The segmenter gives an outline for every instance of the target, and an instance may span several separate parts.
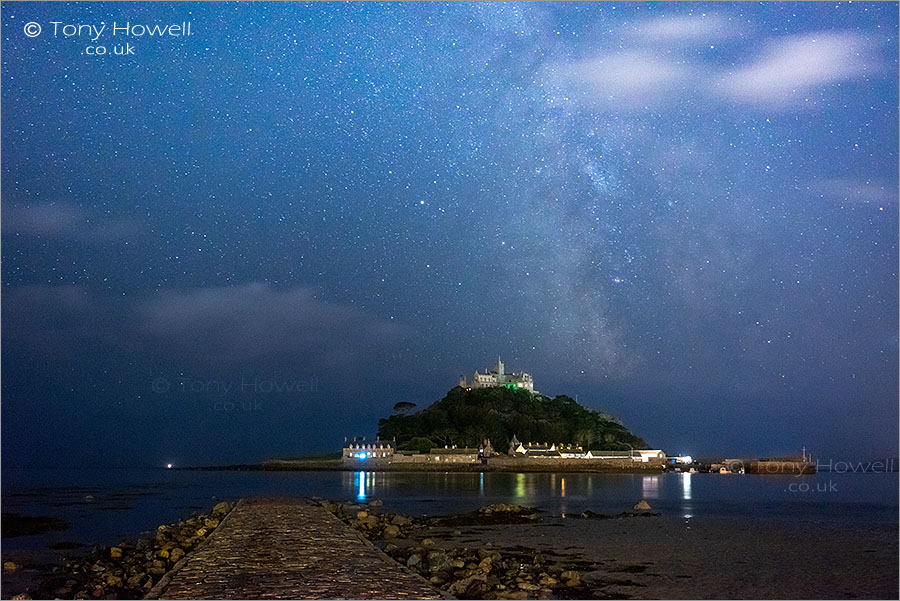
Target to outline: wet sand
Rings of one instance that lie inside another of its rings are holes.
[[[529,547],[549,556],[593,562],[596,569],[584,576],[585,583],[595,581],[594,598],[676,599],[733,598],[861,598],[898,599],[898,524],[846,526],[829,523],[743,520],[732,518],[682,519],[670,516],[596,520],[576,518],[542,517],[537,523],[492,526],[432,527],[429,533],[439,547],[492,547],[502,552],[503,547]]]

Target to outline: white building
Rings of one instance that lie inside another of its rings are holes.
[[[459,386],[469,389],[478,388],[501,387],[505,387],[513,389],[524,389],[536,394],[537,392],[534,388],[533,378],[530,373],[522,372],[516,372],[506,373],[502,362],[498,357],[498,361],[493,369],[489,370],[482,374],[476,370],[471,381],[467,380],[464,376],[460,376]]]
[[[360,438],[356,437],[349,441],[345,436],[345,442],[342,451],[342,459],[344,463],[356,463],[360,462],[373,463],[390,463],[395,454],[395,445],[394,441],[384,441],[377,438],[374,442],[366,442],[365,437]]]

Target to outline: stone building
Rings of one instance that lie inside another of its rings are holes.
[[[533,377],[528,372],[506,372],[503,362],[498,358],[496,365],[492,368],[483,373],[475,371],[472,380],[467,380],[464,376],[460,376],[459,382],[459,386],[468,389],[498,387],[505,387],[513,389],[522,389],[527,390],[533,393],[537,393],[534,387]]]

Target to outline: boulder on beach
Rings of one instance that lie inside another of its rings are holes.
[[[634,505],[633,509],[637,511],[645,511],[650,510],[652,509],[650,505],[644,500],[642,499],[641,501]]]
[[[224,501],[219,503],[214,506],[212,512],[212,516],[217,517],[221,517],[225,515],[231,511],[232,506],[228,501]]]

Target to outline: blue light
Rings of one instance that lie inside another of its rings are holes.
[[[367,457],[367,453],[363,452],[358,455],[358,459],[361,460],[365,460]]]
[[[357,472],[358,482],[358,492],[357,499],[360,501],[365,501],[366,497],[365,490],[365,482],[366,472]]]

